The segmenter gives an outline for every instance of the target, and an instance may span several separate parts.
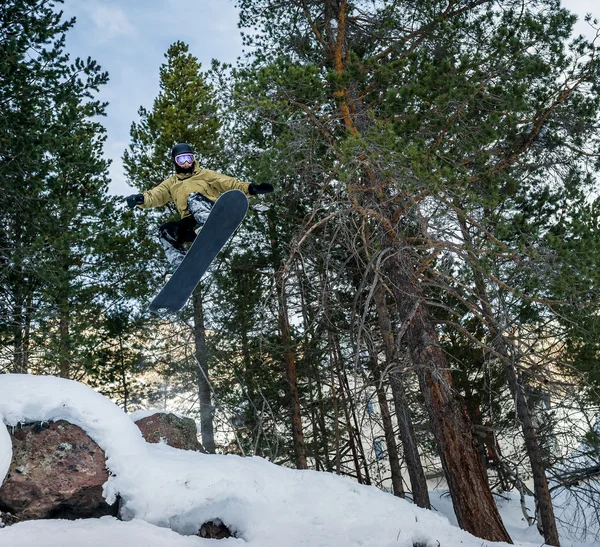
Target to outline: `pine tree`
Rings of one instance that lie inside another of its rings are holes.
[[[165,55],[166,61],[159,69],[160,79],[160,91],[150,112],[142,106],[139,110],[140,122],[132,123],[131,130],[132,141],[128,150],[124,152],[123,159],[128,178],[137,187],[144,190],[151,188],[173,173],[173,165],[170,155],[171,147],[178,142],[185,142],[193,146],[199,157],[197,158],[204,167],[209,168],[218,164],[223,145],[220,133],[221,124],[218,114],[218,108],[213,91],[198,61],[189,51],[189,47],[184,42],[177,42],[169,47]]]
[[[176,142],[187,142],[196,151],[199,164],[207,168],[215,169],[219,164],[222,147],[221,125],[214,93],[196,58],[190,53],[187,45],[182,42],[177,42],[170,46],[165,55],[166,61],[160,68],[160,91],[150,112],[141,106],[139,113],[141,120],[131,126],[131,144],[123,156],[126,172],[132,185],[141,190],[149,189],[173,174],[173,164],[169,153]],[[211,399],[208,354],[206,347],[205,321],[201,288],[198,288],[192,299],[194,312],[194,331],[196,372],[203,446],[209,452],[215,452],[213,428],[213,407]],[[170,212],[175,213],[172,206]]]
[[[117,247],[105,244],[118,230],[113,200],[108,197],[107,163],[102,157],[105,130],[94,118],[103,115],[106,104],[94,99],[94,95],[109,78],[92,59],[71,62],[64,52],[64,35],[75,21],[61,21],[62,14],[53,12],[53,4],[48,2],[9,2],[3,13],[2,70],[6,76],[0,85],[6,116],[2,117],[2,144],[3,220],[6,251],[2,274],[6,281],[12,339],[5,341],[13,346],[13,370],[24,372],[30,370],[57,372],[66,377],[84,370],[82,359],[88,336],[102,313],[111,279],[99,266],[105,263],[107,246],[115,254]],[[44,356],[42,362],[31,363],[30,354],[35,344],[37,354]]]
[[[481,313],[483,302],[501,303],[505,290],[514,298],[513,311],[543,304],[544,298],[532,282],[545,257],[537,249],[544,230],[535,232],[536,214],[525,206],[551,176],[559,193],[568,179],[580,185],[583,177],[565,178],[561,166],[575,167],[585,155],[597,153],[598,142],[593,130],[598,110],[594,48],[581,39],[566,47],[574,18],[551,2],[544,2],[544,11],[504,1],[501,12],[484,5],[401,4],[319,0],[287,3],[285,7],[269,0],[241,2],[242,23],[259,31],[247,34],[247,44],[254,46],[257,60],[249,72],[258,84],[247,86],[248,97],[263,96],[249,108],[259,109],[255,120],[286,119],[295,126],[297,149],[316,150],[303,137],[316,135],[326,153],[312,156],[327,166],[322,181],[337,181],[333,200],[323,184],[323,212],[339,211],[339,202],[348,201],[361,237],[354,237],[348,224],[348,247],[354,249],[358,263],[373,270],[379,256],[382,267],[375,270],[394,294],[399,320],[399,340],[405,340],[418,373],[460,526],[493,541],[509,539],[494,505],[472,433],[470,418],[455,389],[440,342],[440,292],[454,296],[484,323],[471,333],[457,321],[445,321],[444,328],[457,328],[474,339],[484,333],[482,343],[500,358],[509,383],[517,394],[523,389],[511,374],[521,355],[514,344],[501,352],[495,344],[510,325],[493,325],[498,312]],[[536,478],[536,493],[546,542],[559,545],[548,490],[544,485],[543,465],[532,443],[538,433],[525,427],[524,432]],[[443,258],[458,261],[466,278],[455,279],[456,267],[441,273],[436,268]],[[315,213],[310,229],[324,222],[324,215]],[[457,247],[456,234],[476,235],[475,241],[463,238]],[[511,230],[522,217],[524,231]]]
[[[63,22],[52,10],[52,3],[15,1],[4,3],[0,19],[2,30],[0,39],[0,155],[2,235],[2,318],[4,345],[12,346],[13,370],[20,373],[27,370],[29,353],[28,349],[31,326],[34,295],[37,283],[35,274],[36,248],[40,246],[40,235],[32,223],[43,211],[38,197],[43,190],[44,178],[51,169],[45,155],[51,137],[45,130],[45,121],[52,111],[53,105],[50,97],[57,94],[67,73],[62,52],[64,33],[73,25],[72,21]]]

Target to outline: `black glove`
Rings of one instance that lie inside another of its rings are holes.
[[[249,186],[249,191],[250,195],[264,194],[269,193],[274,191],[273,185],[269,183],[263,183],[257,184],[251,183]]]
[[[144,198],[143,194],[135,194],[127,197],[126,200],[127,204],[129,208],[133,209],[137,206],[135,205],[140,205],[144,203]]]

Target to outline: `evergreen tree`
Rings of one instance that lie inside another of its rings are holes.
[[[107,162],[102,158],[105,129],[95,120],[104,113],[105,104],[93,98],[108,77],[92,59],[70,61],[64,50],[64,36],[75,21],[61,21],[62,13],[56,13],[52,2],[15,2],[7,3],[2,13],[2,81],[0,85],[3,110],[1,148],[3,237],[5,250],[2,271],[7,305],[4,313],[10,317],[5,344],[13,347],[13,370],[24,372],[28,370],[55,372],[67,377],[85,371],[81,356],[109,298],[107,289],[113,280],[102,268],[106,263],[107,248],[116,257],[120,246],[108,242],[118,231],[119,214],[108,196]],[[34,345],[39,359],[34,364],[30,357]]]
[[[46,323],[46,330],[55,341],[48,346],[48,355],[56,359],[61,376],[71,377],[71,364],[78,359],[74,350],[94,325],[94,318],[100,316],[105,303],[99,295],[105,283],[98,265],[102,260],[99,247],[106,231],[114,203],[108,196],[107,162],[101,158],[105,130],[99,123],[90,121],[94,117],[103,114],[105,105],[96,101],[89,100],[90,92],[106,81],[108,75],[99,73],[94,81],[81,82],[76,75],[61,86],[61,102],[56,104],[47,128],[53,134],[61,136],[55,140],[58,149],[53,150],[52,170],[47,178],[43,195],[46,222],[40,228],[47,242],[38,261],[45,271],[44,300],[48,304],[45,313],[49,319]],[[83,64],[78,60],[74,67],[77,74],[85,68]],[[94,63],[85,67],[92,74],[98,70]]]
[[[138,188],[142,190],[150,189],[173,173],[173,165],[170,153],[172,146],[178,142],[185,142],[193,146],[198,155],[199,162],[206,168],[214,168],[218,165],[223,144],[220,132],[221,124],[218,114],[218,108],[213,91],[204,74],[198,61],[189,51],[189,47],[184,42],[177,42],[169,47],[165,55],[166,61],[159,69],[160,79],[160,91],[150,112],[142,106],[139,110],[140,121],[131,125],[131,143],[128,150],[124,152],[123,159],[128,179]]]
[[[126,413],[134,405],[141,405],[153,396],[153,391],[146,389],[143,382],[139,382],[139,377],[150,369],[150,364],[143,358],[143,346],[141,341],[149,335],[147,326],[142,318],[132,310],[125,307],[106,311],[101,324],[97,325],[94,331],[94,348],[87,357],[88,363],[87,374],[91,385],[97,387],[98,391],[120,405]]]
[[[580,185],[584,177],[564,177],[563,164],[575,170],[585,156],[579,144],[585,141],[591,154],[597,153],[598,142],[593,130],[598,114],[597,75],[594,47],[579,39],[566,47],[575,18],[552,2],[540,2],[534,7],[505,1],[497,12],[491,5],[446,5],[419,2],[408,7],[394,2],[322,1],[279,3],[268,0],[241,2],[242,24],[256,28],[246,36],[258,59],[247,72],[246,100],[258,99],[247,108],[268,132],[268,122],[281,119],[308,129],[295,133],[298,148],[314,150],[303,137],[316,134],[326,152],[312,157],[323,164],[328,154],[332,161],[321,180],[340,182],[332,202],[324,184],[322,211],[332,212],[348,199],[362,237],[360,247],[348,226],[348,247],[356,250],[357,262],[369,267],[380,262],[383,267],[375,271],[394,293],[401,332],[419,376],[460,525],[487,539],[508,540],[491,498],[473,439],[469,417],[456,393],[439,340],[438,293],[455,295],[485,326],[469,333],[458,321],[444,323],[447,328],[458,327],[499,355],[509,385],[516,395],[524,391],[512,372],[523,356],[513,343],[498,349],[510,340],[502,335],[511,325],[495,322],[506,290],[510,296],[512,313],[545,304],[533,282],[546,257],[538,250],[543,231],[534,231],[537,212],[525,206],[542,193],[544,183],[551,179],[558,195],[568,182]],[[522,399],[518,400],[518,409],[536,481],[536,496],[547,543],[559,544],[542,463]],[[452,267],[441,277],[437,268],[443,257],[462,263],[465,278],[456,279]],[[324,221],[324,214],[314,214],[310,228]],[[527,230],[517,233],[517,218]],[[552,200],[538,201],[551,209]],[[465,236],[457,247],[457,233]]]
[[[51,136],[46,130],[46,121],[52,113],[54,105],[51,98],[57,95],[68,73],[63,53],[64,35],[74,21],[63,21],[52,9],[53,3],[46,1],[32,2],[16,0],[4,3],[0,18],[2,30],[0,38],[0,169],[2,190],[0,194],[0,213],[2,220],[2,266],[1,271],[3,292],[2,305],[3,345],[12,348],[13,370],[19,372],[27,371],[29,354],[28,349],[34,303],[34,295],[38,282],[36,271],[37,248],[41,247],[39,227],[34,224],[43,212],[42,201],[39,197],[44,188],[44,179],[52,168],[45,152],[51,144]]]
[[[178,142],[187,142],[196,151],[199,164],[205,167],[214,169],[219,166],[220,153],[222,148],[221,125],[214,93],[196,58],[190,53],[187,45],[182,42],[177,42],[170,46],[165,56],[167,62],[160,66],[160,90],[150,113],[143,107],[139,109],[140,122],[132,124],[131,133],[132,142],[123,157],[126,172],[132,185],[141,190],[149,189],[173,174],[174,169],[170,153],[173,145]],[[195,364],[199,403],[203,446],[209,452],[215,452],[213,428],[213,408],[210,391],[208,353],[206,347],[206,339],[202,295],[200,287],[193,296]],[[159,256],[161,252],[154,246],[155,253]],[[165,214],[159,213],[162,221]],[[169,211],[174,214],[174,206]]]

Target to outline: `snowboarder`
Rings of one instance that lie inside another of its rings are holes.
[[[186,253],[185,244],[193,241],[206,221],[215,201],[226,191],[234,189],[240,190],[250,196],[272,192],[274,188],[270,183],[253,184],[241,181],[214,171],[200,168],[190,145],[185,143],[178,143],[172,148],[171,157],[175,166],[176,173],[152,189],[143,193],[130,195],[126,199],[127,205],[132,209],[136,207],[146,208],[159,207],[173,201],[181,216],[180,220],[168,222],[159,227],[159,239],[163,247],[170,266],[165,275],[166,282],[181,263]]]

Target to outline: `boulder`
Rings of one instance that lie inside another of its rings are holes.
[[[210,521],[202,525],[197,535],[200,537],[208,539],[223,539],[233,537],[235,537],[231,532],[228,527],[221,522],[222,521]]]
[[[108,506],[102,495],[102,487],[108,478],[104,451],[78,426],[61,420],[53,423],[36,423],[20,426],[11,431],[13,457],[9,471],[0,489],[0,511],[10,514],[13,521],[55,518],[75,519],[80,518],[94,518],[107,515],[118,516],[118,503]]]
[[[160,413],[160,412],[135,421],[146,441],[152,443],[164,442],[168,445],[177,448],[187,450],[193,450],[201,452],[206,452],[197,438],[196,423],[191,418],[183,417],[179,417],[170,413]]]

